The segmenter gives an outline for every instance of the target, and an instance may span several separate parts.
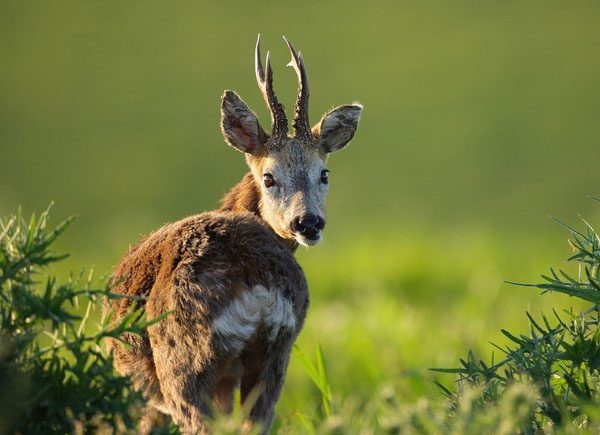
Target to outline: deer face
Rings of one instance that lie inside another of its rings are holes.
[[[265,71],[263,69],[260,54],[260,36],[256,46],[256,74],[258,83],[271,112],[272,130],[270,135],[263,130],[256,116],[234,91],[226,91],[222,99],[221,126],[227,143],[246,154],[246,159],[260,192],[260,207],[261,217],[281,238],[292,239],[305,246],[314,245],[321,240],[326,218],[326,197],[328,190],[328,172],[326,164],[328,155],[346,146],[352,138],[357,128],[362,106],[355,104],[337,107],[324,115],[320,122],[310,129],[308,117],[308,82],[301,54],[297,53],[289,41],[284,38],[292,55],[291,65],[296,71],[300,84],[293,125],[294,135],[288,135],[286,116],[282,105],[278,102],[272,87],[272,73],[268,52]]]
[[[280,149],[269,152],[264,158],[256,160],[248,159],[255,179],[261,190],[261,201],[260,208],[263,217],[280,236],[287,239],[294,239],[304,245],[313,245],[319,242],[322,236],[321,232],[325,225],[325,201],[328,189],[328,176],[326,164],[326,156],[313,146],[307,146],[294,139],[289,139]]]

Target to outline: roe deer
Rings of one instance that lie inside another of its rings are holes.
[[[286,115],[273,90],[269,52],[263,69],[258,35],[255,51],[255,70],[257,81],[271,114],[272,128],[270,136],[263,130],[256,116],[234,91],[226,91],[222,97],[221,128],[227,143],[245,154],[250,171],[222,200],[221,208],[168,224],[142,239],[140,243],[130,248],[114,270],[115,292],[129,297],[108,301],[107,308],[115,321],[129,311],[132,304],[142,307],[149,319],[169,311],[169,315],[149,327],[147,337],[121,336],[131,347],[112,339],[109,344],[117,371],[131,377],[135,387],[148,399],[150,411],[168,414],[183,432],[205,432],[205,419],[215,412],[231,412],[235,387],[240,387],[242,403],[250,400],[248,427],[261,426],[266,433],[272,424],[274,408],[282,387],[293,343],[303,325],[309,302],[309,295],[304,273],[292,254],[299,244],[307,246],[319,243],[325,223],[325,199],[328,188],[327,156],[348,144],[357,128],[362,106],[358,104],[341,106],[329,111],[311,130],[308,113],[309,86],[302,56],[284,36],[292,57],[290,64],[298,75],[299,87],[293,122],[294,135],[289,135]]]

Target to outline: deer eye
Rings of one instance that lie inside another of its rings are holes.
[[[320,178],[322,183],[324,184],[328,184],[328,175],[329,171],[327,170],[322,170],[321,172],[321,176]]]
[[[263,177],[264,185],[268,188],[269,188],[276,184],[275,183],[274,177],[271,174],[267,173],[262,175],[264,176]]]

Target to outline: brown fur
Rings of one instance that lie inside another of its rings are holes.
[[[221,200],[221,210],[226,211],[248,211],[260,217],[260,191],[251,172],[249,172],[244,176],[242,180],[229,191]]]

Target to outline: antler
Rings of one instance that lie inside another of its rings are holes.
[[[298,95],[296,102],[293,123],[294,132],[296,137],[307,139],[311,139],[311,130],[309,120],[308,106],[309,94],[309,89],[308,80],[301,52],[297,52],[291,42],[284,35],[283,38],[289,48],[292,58],[288,66],[293,67],[297,75],[299,83]]]
[[[260,33],[257,39],[255,53],[255,70],[258,85],[262,92],[264,98],[270,110],[272,123],[272,137],[286,137],[288,129],[288,124],[283,105],[278,101],[272,86],[272,82],[273,74],[270,62],[270,54],[267,50],[266,61],[266,71],[263,69],[260,50]]]

